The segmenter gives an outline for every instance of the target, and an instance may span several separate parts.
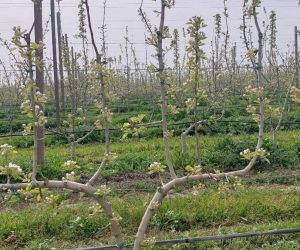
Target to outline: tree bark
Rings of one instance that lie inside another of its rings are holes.
[[[61,17],[60,12],[57,12],[57,27],[58,45],[59,64],[60,83],[60,88],[61,96],[60,96],[62,116],[65,117],[65,95],[64,76],[63,62],[62,43],[62,38],[61,21]]]
[[[139,226],[138,231],[135,238],[134,246],[133,250],[141,250],[141,245],[144,239],[148,226],[153,215],[158,206],[160,205],[171,189],[172,190],[175,186],[177,187],[185,184],[190,182],[201,181],[209,179],[213,179],[218,180],[231,176],[239,176],[243,177],[249,172],[254,165],[257,159],[255,156],[245,168],[241,170],[224,173],[218,174],[220,175],[210,173],[201,175],[191,176],[187,176],[179,178],[174,179],[166,184],[159,188],[158,188],[146,210]],[[260,138],[258,144],[260,144]]]
[[[56,123],[57,129],[59,129],[61,124],[60,117],[60,109],[59,90],[58,70],[58,69],[56,41],[56,31],[55,8],[55,4],[54,0],[51,0],[50,4],[51,6],[51,21],[52,41],[53,61],[54,86],[55,99],[56,115]]]
[[[299,87],[299,59],[298,42],[298,30],[296,25],[295,27],[295,85],[298,89]]]
[[[102,197],[95,195],[97,189],[91,186],[69,181],[58,181],[50,180],[48,181],[38,181],[30,183],[8,184],[0,184],[0,192],[13,189],[13,190],[17,190],[24,189],[30,184],[34,188],[40,188],[63,189],[68,189],[77,192],[82,192],[89,196],[100,204],[105,214],[109,220],[113,236],[114,236],[118,245],[123,246],[123,240],[121,231],[120,226],[117,219],[112,211],[111,204]]]
[[[275,129],[272,129],[273,139],[273,148],[276,149],[278,144],[278,132],[281,126],[281,124],[283,120],[284,114],[288,104],[288,100],[290,95],[290,90],[292,86],[292,83],[291,83],[286,94],[283,106],[281,108],[280,116],[277,124]],[[271,125],[272,127],[272,124]]]
[[[165,155],[169,171],[172,179],[174,179],[177,177],[174,168],[172,160],[169,139],[170,132],[168,131],[167,114],[167,94],[165,76],[165,68],[163,54],[163,34],[165,18],[165,12],[166,6],[164,0],[161,0],[161,9],[160,16],[161,14],[159,30],[157,33],[158,41],[157,51],[158,52],[159,72],[160,83],[161,99],[161,109],[162,119],[163,137],[165,149]]]
[[[198,122],[191,124],[190,127],[181,134],[181,142],[182,152],[184,155],[187,151],[187,142],[186,140],[187,136],[194,127],[195,129],[196,124],[198,127],[201,123],[201,121],[198,121]]]
[[[34,83],[33,64],[31,49],[31,42],[30,33],[29,33],[25,35],[25,39],[27,48],[27,54],[29,76],[31,81],[30,85],[31,84],[32,84],[30,94],[30,99],[32,112],[34,123],[36,122],[35,103]],[[33,136],[34,144],[32,168],[32,171],[31,180],[35,181],[36,179],[38,162],[37,164],[38,155],[38,151],[37,144],[38,140],[36,131],[36,127],[34,124],[33,129]]]
[[[107,106],[105,88],[105,82],[102,67],[106,64],[102,62],[102,58],[97,47],[94,36],[92,25],[88,0],[85,0],[84,3],[86,7],[87,13],[88,24],[92,43],[96,56],[96,61],[101,67],[99,74],[100,88],[101,104],[102,108],[102,112],[104,120],[105,142],[104,155],[101,163],[97,171],[88,182],[87,185],[93,185],[98,178],[99,178],[106,166],[107,160],[107,158],[110,153],[110,132],[109,128],[110,124],[109,119],[109,111]],[[105,46],[105,41],[103,41],[103,46]],[[104,7],[105,9],[105,4]]]
[[[76,141],[72,141],[70,144],[70,160],[72,160],[73,161],[75,157],[75,154],[77,143]]]
[[[199,181],[209,179],[213,179],[217,180],[231,176],[238,176],[242,177],[246,175],[252,168],[256,162],[259,157],[255,156],[244,169],[225,173],[218,174],[205,174],[193,176],[187,176],[179,178],[174,179],[157,190],[146,210],[141,222],[135,239],[134,246],[133,250],[140,250],[142,242],[151,219],[156,209],[161,203],[164,198],[168,193],[171,190],[176,186],[183,185],[189,182]],[[257,82],[259,89],[260,121],[259,120],[258,136],[256,150],[260,149],[263,143],[264,121],[264,98],[263,91],[262,74],[263,42],[263,35],[260,29],[258,21],[257,16],[255,5],[253,5],[253,13],[255,24],[258,34],[258,38],[259,50],[258,52],[257,67],[254,67],[256,72],[257,78]],[[252,66],[256,66],[254,62]]]
[[[36,51],[36,84],[38,88],[41,93],[44,93],[44,73],[43,50],[43,29],[42,6],[42,0],[35,0],[34,3],[35,30],[35,43],[41,46]],[[45,158],[45,150],[44,131],[44,127],[42,126],[36,126],[34,130],[34,134],[36,138],[36,151],[37,149],[36,159],[35,159],[38,166],[42,166],[44,164]],[[42,107],[40,107],[40,110],[42,110]]]

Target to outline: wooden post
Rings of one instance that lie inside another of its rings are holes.
[[[53,65],[54,85],[55,104],[56,110],[56,123],[57,129],[59,129],[61,124],[60,119],[60,110],[59,91],[59,87],[58,72],[58,68],[57,63],[58,65],[57,58],[56,40],[55,11],[55,4],[54,0],[51,0],[50,4],[51,6],[51,20],[52,40],[53,60]]]
[[[295,27],[295,85],[298,89],[299,87],[299,59],[298,42],[298,30],[296,25]]]
[[[61,104],[61,110],[64,118],[65,116],[65,96],[64,75],[62,50],[62,36],[61,21],[61,17],[60,12],[57,12],[57,19],[58,45],[59,66],[60,80],[60,89],[61,94],[60,98]]]
[[[41,93],[44,93],[44,73],[43,50],[43,30],[42,7],[42,0],[36,0],[35,2],[34,0],[35,34],[35,43],[39,45],[41,45],[36,51],[36,84],[38,88]],[[36,133],[37,141],[37,160],[36,158],[37,165],[42,165],[44,164],[45,152],[44,131],[44,127],[42,126],[37,126],[35,129],[34,133]]]

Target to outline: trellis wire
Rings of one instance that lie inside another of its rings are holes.
[[[49,136],[60,135],[62,136],[72,134],[79,134],[88,133],[91,131],[89,130],[84,130],[80,131],[72,131],[58,132],[52,131],[44,134]],[[248,121],[228,120],[219,120],[212,123],[223,123],[242,124],[244,125],[249,124],[258,124],[254,121]],[[173,127],[185,125],[191,125],[195,123],[191,121],[176,123],[169,124],[169,127]],[[25,135],[19,134],[0,134],[0,138],[15,137],[22,137]],[[294,122],[282,122],[281,125],[300,125],[300,121],[296,121]],[[159,124],[152,124],[154,125],[150,125],[144,126],[147,128],[157,128],[162,126]],[[118,128],[111,128],[108,130],[113,131],[120,131],[123,129],[120,127]],[[92,132],[102,132],[105,130],[103,129],[96,129]],[[202,124],[210,124],[207,122],[203,121]],[[28,134],[24,136],[31,136],[34,134]],[[142,123],[141,126],[143,126]]]

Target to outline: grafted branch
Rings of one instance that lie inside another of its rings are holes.
[[[95,195],[96,189],[94,187],[75,182],[67,181],[60,181],[51,180],[47,181],[37,181],[30,183],[6,184],[0,184],[0,193],[8,190],[16,190],[25,189],[29,184],[33,188],[39,188],[62,189],[66,189],[77,192],[82,192],[100,204],[105,214],[110,222],[112,233],[116,240],[118,245],[122,245],[123,241],[121,232],[119,224],[117,219],[114,215],[110,203],[108,202],[102,197]]]

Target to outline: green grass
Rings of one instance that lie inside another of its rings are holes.
[[[253,150],[256,144],[256,135],[219,136],[201,136],[201,157],[206,170],[211,171],[218,169],[225,171],[241,168],[247,163],[240,158],[239,153],[248,147]],[[131,140],[120,142],[112,143],[111,147],[111,151],[118,154],[118,158],[109,164],[104,174],[107,178],[117,175],[121,175],[132,170],[146,171],[150,164],[156,160],[165,164],[165,160],[162,139],[158,138],[154,138],[149,140]],[[298,168],[300,161],[300,144],[299,140],[300,134],[300,129],[293,131],[285,131],[279,133],[279,147],[275,150],[272,149],[271,134],[266,134],[263,147],[271,154],[270,158],[271,164],[264,162],[257,162],[255,169],[258,171],[271,170],[275,168]],[[60,145],[46,147],[46,162],[42,170],[43,175],[49,178],[62,178],[68,170],[61,165],[69,159],[70,150],[68,145]],[[103,154],[103,144],[99,143],[78,145],[75,159],[82,168],[81,175],[91,175],[98,167]],[[180,137],[174,137],[170,139],[174,165],[179,175],[184,174],[184,169],[186,165],[192,165],[196,164],[195,151],[195,143],[193,137],[188,137],[188,153],[183,155],[180,146],[181,144]],[[32,162],[32,147],[28,148],[18,148],[18,153],[13,160],[27,171],[30,170]],[[10,140],[2,140],[0,144],[5,143],[10,143]]]
[[[200,131],[202,135],[233,134],[252,134],[257,132],[257,124],[253,123],[247,123],[252,121],[251,116],[245,111],[247,104],[245,100],[238,98],[234,98],[229,100],[229,102],[222,119],[228,121],[241,121],[241,123],[231,122],[221,122],[206,124],[203,125]],[[137,100],[130,104],[130,107],[126,107],[126,103],[113,104],[109,109],[113,112],[111,128],[121,128],[124,122],[128,122],[129,118],[143,113],[146,114],[144,122],[161,121],[161,116],[159,106],[153,105],[152,100],[145,101]],[[299,122],[300,116],[299,107],[294,105],[292,110],[284,116],[284,122],[281,128],[283,130],[299,129],[299,124],[292,122]],[[75,130],[86,130],[92,127],[99,114],[99,110],[93,106],[87,111],[86,124],[82,124],[75,128]],[[192,122],[193,116],[182,111],[175,115],[169,112],[168,115],[168,121],[170,125],[173,123]],[[27,123],[31,120],[20,113],[22,112],[15,110],[15,117],[12,126],[12,132],[22,132],[22,123]],[[9,134],[11,128],[6,116],[6,112],[0,108],[0,134]],[[47,128],[55,128],[55,109],[53,105],[47,103],[45,113],[48,118]],[[161,128],[152,128],[142,132],[141,137],[147,139],[161,136]],[[203,103],[198,109],[199,119],[208,119],[213,114],[208,110],[209,103]],[[188,124],[177,126],[170,126],[170,129],[174,131],[174,134],[178,136],[188,126]],[[102,135],[95,132],[85,142],[90,142],[103,141],[104,139]],[[63,137],[52,136],[47,138],[47,143],[50,145],[63,142]],[[29,138],[25,144],[17,142],[19,138],[15,138],[14,143],[22,148],[27,144],[31,145],[34,143]],[[112,140],[117,141],[121,136],[121,130],[116,130],[112,135]],[[265,127],[265,131],[270,131],[270,124],[266,122]],[[223,109],[217,108],[216,112],[220,114]]]
[[[246,184],[244,189],[219,194],[214,184],[210,185],[197,196],[190,195],[184,192],[183,196],[166,199],[157,212],[150,225],[149,237],[154,236],[158,239],[189,237],[204,235],[295,227],[300,227],[300,198],[299,191],[296,187],[286,188],[278,185],[264,186],[264,188],[252,188]],[[81,202],[72,195],[68,194],[63,197],[71,197],[71,201],[67,201],[59,208],[54,210],[45,204],[41,204],[20,202],[18,197],[14,196],[11,202],[0,207],[0,249],[49,249],[53,247],[67,248],[86,245],[98,245],[102,243],[108,244],[113,242],[110,232],[108,222],[103,215],[89,216],[88,207],[93,203],[85,199]],[[279,133],[279,147],[276,151],[271,148],[270,134],[266,134],[264,147],[271,153],[271,165],[259,161],[255,167],[256,175],[244,181],[253,185],[260,184],[299,184],[299,170],[300,148],[299,144],[300,130],[293,131],[283,131]],[[146,171],[150,163],[157,161],[164,163],[163,142],[159,137],[148,140],[131,140],[111,143],[111,151],[117,153],[118,158],[109,164],[104,174],[105,178],[109,180],[117,175],[122,175],[133,170]],[[224,170],[241,168],[247,163],[240,159],[239,153],[246,148],[253,148],[256,143],[256,135],[223,136],[201,136],[201,149],[203,162],[206,170],[220,169]],[[142,193],[131,194],[118,189],[123,187],[114,183],[108,183],[114,191],[113,195],[109,198],[112,202],[114,211],[122,218],[121,223],[126,241],[131,242],[144,212],[145,206],[149,201],[152,194]],[[184,246],[177,246],[170,249],[271,249],[290,249],[281,247],[287,246],[294,250],[293,246],[299,244],[299,235],[267,237],[207,243]],[[46,163],[42,170],[43,175],[49,178],[60,179],[70,170],[61,165],[69,159],[69,149],[68,145],[47,146],[46,153]],[[90,176],[98,167],[103,154],[103,145],[94,143],[77,146],[76,160],[81,167],[80,173],[82,177]],[[180,137],[173,137],[170,141],[175,166],[179,175],[184,174],[184,166],[195,163],[194,138],[188,136],[188,153],[183,156],[180,152]],[[14,157],[13,161],[29,172],[32,160],[32,148],[18,148],[18,153]],[[135,181],[131,187],[136,188],[156,188],[156,183],[147,183],[143,180]],[[4,242],[12,231],[17,235],[16,240],[11,243]],[[9,143],[9,140],[3,141],[0,143]],[[75,221],[77,217],[81,218],[79,222]]]
[[[273,188],[255,188],[247,187],[222,193],[218,193],[216,189],[212,188],[205,189],[197,195],[184,195],[167,198],[159,208],[151,221],[148,237],[155,235],[157,239],[203,236],[208,235],[265,230],[293,227],[300,227],[300,200],[299,189],[293,188],[285,189],[277,187],[275,193]],[[0,214],[0,246],[4,249],[18,246],[24,248],[32,249],[39,244],[46,243],[50,247],[67,247],[90,244],[92,240],[108,244],[114,242],[109,232],[109,224],[103,214],[99,214],[91,216],[88,211],[88,207],[94,203],[87,200],[82,202],[76,200],[71,203],[66,201],[61,207],[54,209],[45,204],[29,204],[11,202],[10,206],[2,210]],[[115,213],[122,218],[120,222],[127,241],[132,241],[151,195],[129,194],[121,198],[114,195],[110,197]],[[273,237],[265,237],[254,240],[255,244],[262,245],[272,242]],[[5,240],[12,231],[16,234],[16,241],[6,245]],[[299,241],[299,235],[289,238]],[[212,244],[217,246],[218,242]],[[79,216],[80,220],[76,221]]]

